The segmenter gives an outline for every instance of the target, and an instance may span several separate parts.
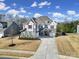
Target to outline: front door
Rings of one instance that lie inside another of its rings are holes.
[[[39,25],[39,36],[43,36],[43,31],[42,33],[43,27],[42,25]]]
[[[46,29],[44,32],[44,36],[49,36],[49,33]]]

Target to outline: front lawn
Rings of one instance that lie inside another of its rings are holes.
[[[18,39],[17,35],[16,37],[13,37],[13,41],[15,45],[16,43],[16,45],[11,47],[9,46],[11,43],[12,42],[10,37],[2,38],[0,38],[0,48],[2,51],[2,49],[6,50],[10,50],[23,51],[29,51],[36,52],[36,51],[38,48],[41,42],[41,40],[22,40]],[[33,54],[28,53],[26,54],[22,53],[18,53],[17,51],[17,53],[13,52],[8,52],[4,51],[6,52],[0,52],[0,56],[11,56],[24,57],[29,57],[33,55]]]
[[[32,51],[36,51],[38,48],[41,42],[40,40],[21,40],[17,38],[19,37],[14,37],[13,40],[14,44],[17,44],[15,46],[11,47],[8,46],[11,44],[11,38],[9,37],[7,38],[1,38],[0,41],[0,49],[8,49],[19,50]]]
[[[69,34],[66,36],[60,36],[56,38],[58,40],[56,40],[59,54],[61,55],[65,55],[70,56],[79,57],[79,34]]]

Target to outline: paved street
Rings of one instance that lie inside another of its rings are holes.
[[[31,51],[27,51],[15,50],[4,49],[0,49],[0,52],[6,52],[15,53],[19,53],[30,54],[34,54],[36,52]]]
[[[2,57],[0,57],[0,59],[14,59],[14,58]]]

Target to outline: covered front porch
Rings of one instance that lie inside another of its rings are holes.
[[[47,38],[47,37],[53,37],[53,35],[52,34],[54,33],[50,29],[46,28],[42,30],[39,31],[39,37],[46,37]],[[52,33],[52,34],[51,34]]]

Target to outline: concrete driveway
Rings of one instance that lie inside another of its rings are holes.
[[[28,59],[59,59],[58,56],[58,54],[56,44],[56,39],[54,38],[41,38],[41,43],[37,51],[34,55],[35,56],[33,56],[29,58],[27,58]],[[26,59],[26,58],[20,58],[22,59]]]

